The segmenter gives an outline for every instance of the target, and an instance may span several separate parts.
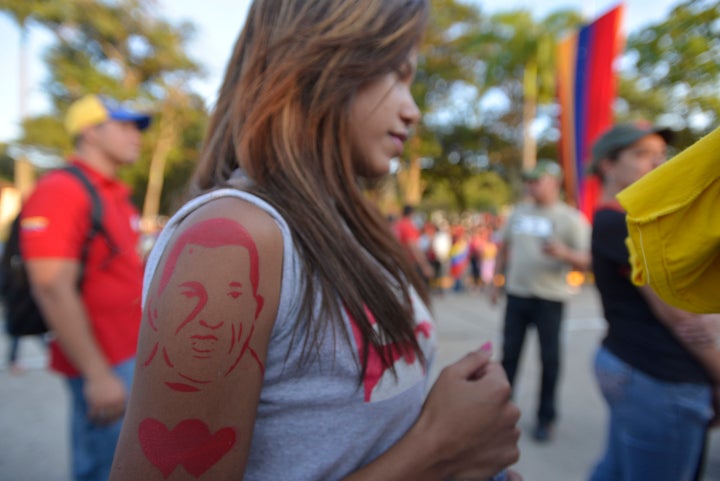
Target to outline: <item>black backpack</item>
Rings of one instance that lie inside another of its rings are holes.
[[[7,333],[12,336],[38,335],[47,332],[48,328],[41,312],[33,298],[27,275],[25,264],[20,251],[20,214],[18,214],[11,225],[10,233],[0,260],[0,297],[4,305]],[[90,241],[99,233],[103,233],[108,240],[112,244],[102,224],[103,207],[99,195],[87,177],[78,167],[71,165],[61,169],[71,174],[79,180],[86,190],[91,200],[91,225],[82,248],[80,274],[78,282],[78,290],[82,283],[84,268],[88,253]]]

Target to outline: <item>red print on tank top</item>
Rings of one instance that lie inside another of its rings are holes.
[[[404,391],[409,381],[413,384],[420,381],[424,375],[426,369],[421,364],[414,351],[409,348],[403,349],[398,343],[389,343],[381,347],[370,345],[367,362],[367,368],[363,380],[365,402],[374,402],[394,396]],[[363,359],[367,346],[363,341],[361,332],[354,318],[346,310],[355,339],[359,360]],[[404,376],[413,376],[401,385],[395,382],[383,382],[382,386],[378,387],[384,379],[392,378],[391,368],[395,366],[396,370],[403,367],[403,363],[407,366],[411,366],[410,373],[403,373]],[[415,335],[421,342],[422,338],[429,339],[433,336],[434,325],[429,321],[425,320],[419,322],[414,329]],[[375,317],[366,307],[365,312],[372,326],[376,329],[377,323]],[[381,350],[388,354],[387,358],[392,359],[392,366],[383,360]]]

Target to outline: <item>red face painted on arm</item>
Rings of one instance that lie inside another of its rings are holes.
[[[153,297],[148,304],[147,320],[149,326],[158,338],[143,362],[145,367],[162,362],[171,374],[165,384],[172,389],[182,392],[197,392],[218,379],[229,375],[248,353],[262,372],[264,368],[251,344],[255,323],[263,305],[263,297],[258,294],[259,274],[259,261],[257,249],[251,237],[241,225],[227,219],[211,219],[194,225],[180,235],[170,251],[164,265],[157,292],[157,300]],[[184,312],[180,319],[159,319],[158,308],[163,312]]]

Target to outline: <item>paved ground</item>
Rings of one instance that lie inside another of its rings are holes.
[[[583,481],[600,453],[603,441],[606,410],[597,390],[591,370],[591,360],[602,333],[603,324],[594,290],[585,289],[569,304],[564,327],[564,364],[559,407],[561,415],[555,440],[550,444],[539,445],[530,440],[529,431],[532,426],[539,369],[535,336],[529,337],[519,376],[515,399],[523,413],[520,423],[523,434],[520,441],[521,459],[515,467],[527,481]],[[20,376],[10,375],[4,364],[7,354],[7,339],[0,335],[0,466],[0,481],[69,481],[66,414],[68,400],[62,383],[44,369],[45,359],[42,347],[35,339],[23,339],[21,346],[21,360],[27,371]],[[502,306],[492,307],[485,298],[476,293],[450,294],[435,298],[434,309],[437,317],[440,343],[437,369],[462,357],[468,350],[475,349],[490,339],[499,347],[499,330]],[[712,436],[705,481],[720,481],[720,430],[716,430]]]

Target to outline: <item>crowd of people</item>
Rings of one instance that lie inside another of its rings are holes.
[[[447,292],[481,292],[487,290],[493,283],[495,272],[495,261],[498,250],[498,230],[501,225],[502,217],[491,212],[481,212],[451,220],[444,212],[437,212],[432,215],[418,213],[410,206],[405,206],[403,211],[412,213],[396,220],[390,219],[391,224],[400,242],[405,246],[414,245],[417,252],[422,254],[422,258],[418,260],[419,256],[413,257],[413,261],[419,264],[428,264],[429,270],[423,267],[424,279],[434,293],[439,294]]]

